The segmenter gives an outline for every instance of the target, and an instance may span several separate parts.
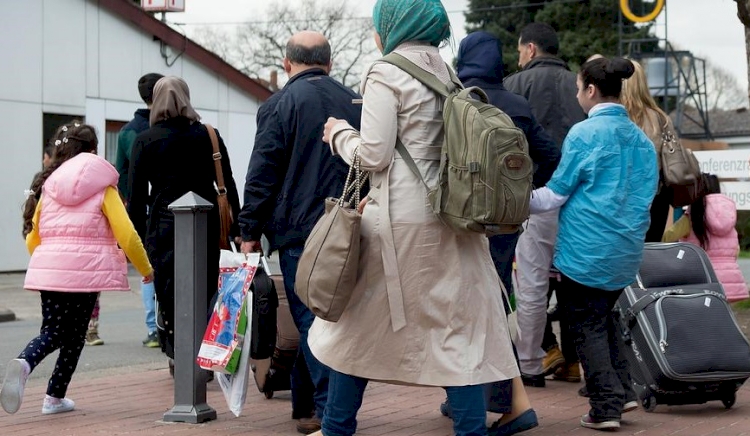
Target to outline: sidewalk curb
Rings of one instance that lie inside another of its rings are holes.
[[[0,307],[0,322],[4,322],[13,321],[16,319],[15,313],[12,311],[3,307]]]

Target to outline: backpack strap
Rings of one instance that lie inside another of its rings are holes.
[[[392,52],[382,58],[381,61],[389,63],[399,68],[413,77],[429,88],[446,98],[458,87],[462,87],[460,80],[456,76],[452,69],[448,65],[448,70],[454,87],[447,85],[442,82],[433,74],[422,69],[402,55]]]
[[[400,139],[397,138],[396,143],[396,150],[405,162],[410,169],[422,182],[426,189],[428,194],[432,190],[427,184],[413,159],[406,148],[403,144]]]

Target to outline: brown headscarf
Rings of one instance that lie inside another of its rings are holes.
[[[156,122],[182,116],[187,118],[194,122],[200,120],[200,117],[191,105],[188,85],[183,79],[173,76],[167,76],[158,80],[154,87],[153,96],[153,102],[150,114],[150,125],[153,126]]]

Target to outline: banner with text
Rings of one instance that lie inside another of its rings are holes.
[[[702,172],[714,174],[721,179],[746,179],[750,178],[750,149],[733,149],[731,150],[703,151],[695,151],[694,154],[700,163]]]

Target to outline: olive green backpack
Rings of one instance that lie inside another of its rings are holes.
[[[392,52],[381,59],[405,71],[426,86],[445,98],[443,109],[444,128],[445,132],[441,153],[441,160],[438,186],[429,187],[403,144],[399,140],[396,149],[413,172],[425,185],[433,210],[445,224],[457,230],[480,232],[490,235],[516,233],[529,215],[529,204],[532,187],[533,165],[524,133],[516,127],[510,117],[496,107],[490,104],[484,91],[477,87],[465,88],[449,67],[453,84],[448,87],[432,74],[420,68],[401,55]],[[479,95],[480,100],[472,98],[471,94]]]

